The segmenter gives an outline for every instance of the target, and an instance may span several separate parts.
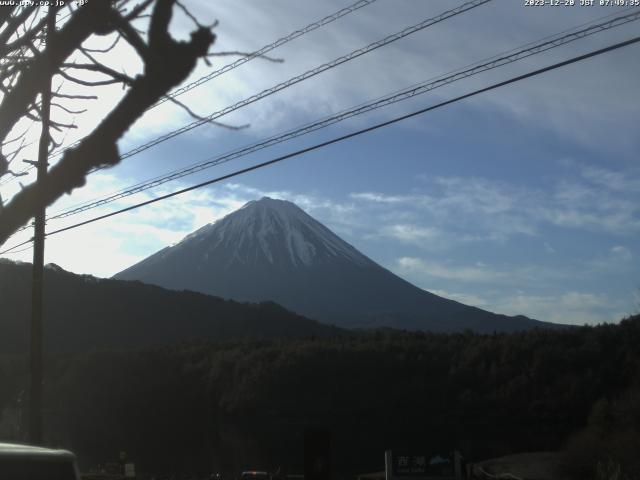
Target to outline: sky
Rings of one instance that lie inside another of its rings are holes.
[[[376,262],[419,287],[448,298],[496,312],[570,324],[615,322],[640,310],[639,246],[640,220],[640,96],[638,90],[640,46],[634,45],[504,87],[224,182],[47,238],[45,260],[74,272],[108,277],[261,196],[291,200]],[[423,81],[606,16],[630,13],[617,6],[527,6],[520,0],[495,0],[411,35],[252,104],[220,119],[231,126],[250,125],[238,130],[207,124],[123,161],[119,166],[90,175],[87,185],[49,207],[51,213],[250,144]],[[207,115],[315,67],[463,3],[451,0],[379,0],[269,53],[283,62],[255,59],[179,97],[200,115]],[[201,182],[446,100],[471,91],[638,35],[640,22],[636,21],[375,111],[64,220],[48,222],[49,231]],[[348,5],[351,1],[233,0],[191,1],[190,9],[203,25],[219,20],[213,52],[251,52]],[[122,153],[193,120],[179,107],[168,102],[147,112],[118,144]],[[123,94],[121,86],[92,90],[100,99],[82,103],[88,111],[74,119],[79,127],[64,138],[67,144],[89,132]],[[141,66],[127,45],[119,45],[105,61],[134,76]],[[235,60],[237,56],[212,56],[210,67],[201,62],[188,82]],[[194,26],[178,11],[171,26],[175,37],[186,38]],[[30,262],[32,251],[19,249],[5,257]],[[20,187],[12,181],[0,189],[6,200]],[[30,237],[27,230],[9,240],[5,248]],[[111,38],[98,38],[93,45],[107,45]]]

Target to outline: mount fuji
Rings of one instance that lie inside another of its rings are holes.
[[[291,202],[266,198],[248,203],[225,217],[190,234],[177,244],[163,249],[119,273],[114,278],[122,280],[137,280],[175,290],[191,290],[234,300],[251,302],[272,301],[310,318],[348,328],[388,327],[413,330],[454,331],[469,329],[479,332],[510,331],[555,325],[521,316],[511,317],[493,313],[443,298],[421,289],[400,278],[361,253]]]

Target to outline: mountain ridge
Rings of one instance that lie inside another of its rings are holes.
[[[167,290],[161,287],[136,282],[97,278],[90,275],[80,275],[69,272],[54,264],[48,264],[44,272],[44,307],[45,343],[48,352],[73,352],[94,349],[130,348],[173,344],[188,341],[222,341],[248,339],[302,338],[313,336],[324,337],[344,334],[344,330],[321,324],[289,311],[274,303],[244,304],[195,292]],[[0,353],[26,351],[28,343],[27,328],[31,302],[31,280],[32,264],[18,263],[0,259],[0,304],[3,310],[0,326]]]
[[[138,280],[172,289],[186,289],[241,301],[270,300],[309,318],[346,328],[371,328],[386,327],[415,330],[454,331],[469,329],[480,332],[507,331],[557,326],[522,316],[511,317],[486,311],[438,296],[415,286],[376,263],[291,202],[264,197],[250,202],[214,223],[206,225],[188,235],[177,244],[165,248],[113,276],[123,280]]]

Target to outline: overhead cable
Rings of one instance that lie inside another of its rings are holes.
[[[262,91],[223,109],[212,113],[205,117],[194,121],[180,128],[165,134],[122,154],[121,159],[128,158],[163,142],[203,125],[218,119],[230,113],[317,75],[405,37],[489,2],[493,0],[472,0],[452,9],[395,33],[386,37],[312,69]]]
[[[47,232],[47,236],[53,235],[74,229],[104,219],[111,217],[191,191],[278,163],[291,158],[338,143],[343,141],[423,114],[480,94],[542,74],[572,64],[640,42],[640,36],[627,40],[545,67],[491,85],[454,98],[372,126],[310,146],[282,156],[221,176],[133,205],[52,231]]]
[[[168,100],[183,94],[211,80],[256,58],[264,56],[271,51],[303,35],[319,28],[372,3],[377,0],[359,0],[353,4],[291,33],[267,45],[252,53],[222,67],[194,81],[171,92],[165,97],[159,100],[152,108]]]
[[[286,35],[250,54],[242,57],[192,82],[169,93],[153,105],[146,110],[147,111],[163,103],[171,98],[174,98],[195,88],[256,58],[262,57],[271,51],[297,38],[335,21],[342,17],[354,12],[377,1],[378,0],[359,0],[354,3],[331,14],[321,19],[311,23]],[[79,140],[70,145],[59,149],[51,153],[51,158],[56,158],[63,154],[67,149],[76,147],[83,140]],[[28,172],[34,167],[30,166],[18,172],[18,176]],[[0,182],[0,186],[9,182],[18,177],[8,177],[8,180]],[[57,21],[61,21],[71,15],[68,14]]]
[[[597,33],[640,19],[640,9],[638,11],[561,36],[551,37],[537,43],[529,43],[527,48],[511,51],[505,55],[492,57],[488,61],[478,62],[467,68],[456,70],[452,73],[445,74],[374,100],[283,133],[278,134],[250,145],[246,146],[169,173],[146,180],[101,198],[91,200],[63,210],[50,216],[48,220],[60,219],[102,206],[177,179],[250,154],[262,149],[299,137],[353,117],[420,95],[462,79],[503,66]]]

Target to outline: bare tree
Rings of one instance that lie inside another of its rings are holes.
[[[46,15],[35,6],[16,6],[0,7],[0,89],[2,96],[0,107],[0,177],[18,174],[11,164],[26,146],[24,133],[15,131],[20,121],[26,119],[36,122],[41,120],[41,92],[51,76],[56,74],[63,82],[86,87],[97,87],[121,82],[126,91],[122,98],[94,129],[72,148],[68,148],[59,160],[39,182],[23,187],[5,206],[0,200],[0,245],[29,221],[40,208],[50,205],[63,195],[85,184],[88,173],[95,168],[115,165],[121,161],[116,143],[145,111],[187,78],[199,59],[205,59],[215,38],[211,27],[204,26],[177,0],[85,0],[81,2],[67,2],[64,8],[68,16],[62,25],[45,44]],[[100,55],[110,52],[118,42],[127,42],[143,63],[143,72],[133,78],[104,61]],[[196,26],[188,41],[178,41],[169,34],[169,25],[175,8],[179,8],[193,20]],[[79,114],[83,112],[72,105],[74,101],[96,98],[92,95],[67,94],[54,87],[51,106],[69,114]],[[92,36],[115,36],[114,42],[105,49],[89,49],[84,45]],[[60,140],[55,140],[53,131],[61,132],[75,125],[51,120],[50,150],[60,147]],[[138,28],[139,22],[146,22],[145,31]]]

